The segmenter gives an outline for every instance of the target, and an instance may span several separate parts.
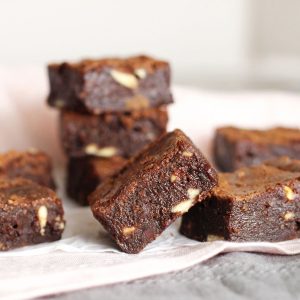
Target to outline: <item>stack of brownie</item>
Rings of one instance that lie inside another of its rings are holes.
[[[135,155],[148,144],[166,132],[168,117],[166,105],[173,102],[170,90],[170,68],[168,63],[144,56],[137,56],[124,59],[115,58],[96,60],[85,60],[75,63],[52,64],[48,66],[50,85],[50,94],[48,98],[48,104],[60,110],[60,129],[62,145],[68,159],[68,175],[67,190],[69,195],[81,204],[87,204],[87,197],[102,180],[112,175],[124,166],[127,159]]]

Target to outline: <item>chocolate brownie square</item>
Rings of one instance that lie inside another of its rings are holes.
[[[104,112],[121,112],[160,106],[172,103],[173,99],[170,90],[170,68],[167,62],[158,60],[145,56],[137,56],[122,59],[118,58],[111,58],[95,60],[85,60],[75,63],[49,64],[48,71],[50,83],[50,94],[48,98],[49,105],[59,108],[63,108],[80,112],[85,111],[94,114],[98,114]]]
[[[55,184],[52,175],[52,166],[51,159],[46,153],[32,148],[22,152],[18,151],[11,151],[4,153],[0,154],[0,176],[5,176],[9,178],[21,177],[29,179],[41,185],[43,185],[53,189],[55,189]]]
[[[138,253],[159,235],[173,222],[197,202],[205,198],[209,191],[217,184],[217,174],[206,159],[185,134],[178,129],[163,136],[157,141],[153,143],[128,163],[120,172],[104,182],[88,197],[94,217],[102,224],[123,251],[129,253]]]
[[[267,130],[255,130],[243,129],[232,127],[224,127],[216,130],[214,142],[214,159],[219,169],[225,172],[230,172],[244,166],[256,165],[268,160],[283,156],[288,156],[295,159],[300,159],[300,130],[297,129],[278,127]]]
[[[300,237],[300,161],[291,159],[287,157],[282,157],[273,161],[269,161],[262,165],[242,168],[232,173],[223,173],[219,174],[219,185],[212,190],[211,194],[207,199],[191,208],[188,213],[183,216],[180,231],[187,237],[201,241],[211,241],[217,239],[222,239],[241,242],[248,241],[269,241],[273,242],[286,240]]]
[[[18,177],[13,179],[4,177],[0,177],[0,250],[2,251],[23,246],[54,241],[60,239],[64,228],[65,222],[63,217],[64,213],[61,201],[57,197],[54,191],[44,186],[39,185],[30,180]]]
[[[87,156],[88,157],[76,158],[71,158],[68,163],[67,190],[68,195],[79,203],[83,205],[88,205],[87,196],[94,191],[99,184],[109,177],[113,175],[117,172],[124,166],[127,161],[123,158],[117,156],[109,158],[102,158]]]
[[[90,155],[102,157],[121,156],[130,157],[136,154],[145,146],[166,132],[166,127],[168,119],[167,112],[165,106],[160,108],[148,109],[124,113],[106,113],[99,115],[82,114],[68,111],[62,111],[60,121],[61,135],[61,139],[64,150],[68,156],[75,157]]]

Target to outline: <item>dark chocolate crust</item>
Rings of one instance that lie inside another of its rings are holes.
[[[267,130],[251,130],[232,127],[224,127],[216,130],[214,141],[214,159],[217,166],[221,171],[230,172],[245,166],[257,165],[267,160],[283,156],[288,156],[295,159],[300,159],[300,130],[297,129],[278,127]]]
[[[5,176],[10,178],[21,177],[31,180],[41,185],[43,185],[53,189],[55,189],[55,184],[52,175],[52,167],[51,158],[45,153],[41,151],[34,149],[29,149],[26,151],[21,152],[15,151],[11,151],[1,154],[0,155],[0,176]]]
[[[136,154],[145,146],[166,132],[166,128],[168,120],[168,115],[165,106],[160,108],[148,109],[124,113],[107,113],[99,115],[93,115],[74,113],[75,112],[62,111],[60,120],[61,136],[62,144],[65,152],[68,156],[75,157],[90,155],[108,157],[117,155],[126,157],[130,157]]]
[[[239,169],[233,173],[223,173],[219,174],[219,185],[212,190],[210,197],[196,205],[183,216],[180,232],[190,238],[202,241],[218,239],[222,239],[241,242],[246,241],[269,241],[273,242],[286,240],[300,237],[300,161],[292,160],[286,156],[273,161],[269,161],[262,165]]]
[[[217,176],[215,171],[201,153],[181,130],[176,130],[163,136],[130,161],[120,172],[103,183],[89,196],[89,200],[93,214],[109,233],[123,251],[129,253],[138,253],[149,243],[162,233],[164,229],[179,217],[198,201],[202,200],[217,183]]]
[[[127,161],[123,158],[117,156],[109,158],[102,158],[87,156],[88,157],[76,158],[71,158],[68,163],[67,178],[67,192],[70,197],[82,205],[88,205],[87,196],[94,191],[99,184],[109,177],[113,175],[121,169],[125,165]]]
[[[94,60],[84,60],[78,63],[72,63],[50,64],[48,70],[50,85],[50,94],[48,98],[48,104],[58,108],[64,108],[69,110],[99,114],[103,112],[121,112],[144,108],[155,107],[172,103],[173,99],[170,90],[170,68],[168,63],[145,56],[136,56],[125,59],[113,58]]]
[[[62,204],[53,190],[35,183],[29,180],[21,178],[10,179],[10,178],[0,177],[0,250],[2,251],[24,246],[53,241],[60,239],[64,228],[65,222],[63,218],[64,214]]]

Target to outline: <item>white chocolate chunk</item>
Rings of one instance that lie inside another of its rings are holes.
[[[89,155],[92,155],[102,157],[111,157],[117,154],[117,149],[114,147],[106,147],[100,148],[95,144],[89,144],[89,145],[85,147],[85,153]]]
[[[195,200],[194,199],[200,194],[200,190],[199,189],[189,188],[187,192],[187,193],[189,197],[189,199]]]
[[[284,216],[284,220],[289,221],[289,220],[293,220],[295,218],[295,214],[292,212],[287,212]]]
[[[119,83],[119,84],[131,89],[136,89],[138,86],[138,80],[135,75],[128,73],[123,72],[115,70],[111,70],[111,72],[110,73],[114,80]]]
[[[211,234],[207,236],[207,242],[211,242],[220,240],[224,240],[224,238],[225,237],[221,236]]]
[[[127,227],[123,228],[123,234],[125,235],[129,235],[133,233],[136,229],[134,226],[130,226],[132,227]]]
[[[182,214],[188,211],[193,205],[195,201],[195,198],[199,195],[200,191],[201,190],[197,189],[190,188],[187,190],[187,194],[189,198],[188,200],[185,200],[174,206],[171,210],[172,213],[180,213]]]
[[[189,200],[185,200],[174,206],[171,211],[173,213],[180,213],[182,214],[186,212],[193,206],[194,202],[194,200],[192,199],[187,199]]]
[[[193,153],[189,151],[183,151],[182,155],[183,153],[183,156],[188,157],[192,157],[193,155]]]
[[[27,152],[34,155],[39,153],[39,150],[33,147],[29,148],[28,147]]]
[[[136,76],[142,79],[146,77],[147,75],[147,74],[146,70],[142,68],[137,68],[139,69],[135,69],[135,72]]]
[[[172,183],[175,182],[178,178],[176,175],[172,174],[170,178],[170,180]]]
[[[55,107],[59,108],[63,108],[65,105],[64,101],[60,99],[56,99],[58,100],[55,100],[54,105]]]
[[[237,174],[239,178],[243,178],[245,176],[245,172],[243,171],[238,171]]]
[[[65,223],[62,219],[60,215],[56,216],[54,220],[55,220],[55,225],[54,225],[56,229],[63,230],[65,227]]]
[[[65,226],[64,222],[62,222],[58,224],[58,228],[59,230],[63,230]]]
[[[48,211],[46,206],[41,206],[38,210],[38,218],[40,226],[40,234],[43,236],[45,233],[45,229],[47,222]]]
[[[291,201],[295,199],[296,197],[296,195],[290,187],[286,186],[284,186],[284,191],[287,199]]]

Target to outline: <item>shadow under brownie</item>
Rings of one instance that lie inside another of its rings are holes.
[[[87,199],[88,195],[94,191],[98,185],[104,181],[104,180],[118,172],[127,162],[124,158],[117,156],[109,158],[102,158],[90,156],[79,158],[70,158],[68,163],[67,176],[67,192],[70,197],[75,200],[82,205],[87,205],[89,204]]]

